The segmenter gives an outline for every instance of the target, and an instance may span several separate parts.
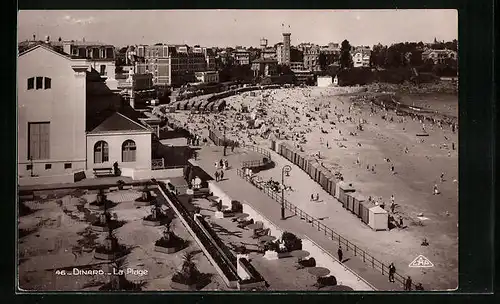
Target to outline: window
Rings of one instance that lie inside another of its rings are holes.
[[[136,146],[135,142],[131,140],[126,140],[122,145],[122,162],[135,162],[136,160]]]
[[[28,123],[28,157],[35,160],[40,159],[50,159],[50,123],[45,122],[43,123]]]
[[[45,170],[49,170],[53,167],[52,166],[51,164],[45,164]]]
[[[65,169],[71,169],[72,167],[72,163],[65,163],[64,166]]]
[[[102,76],[106,74],[106,65],[100,65],[100,75]]]
[[[43,87],[43,77],[36,77],[36,87],[37,91],[38,89],[42,89]]]
[[[45,77],[44,78],[44,89],[50,89],[51,87],[51,78]]]
[[[34,89],[34,77],[32,77],[28,79],[27,82],[27,89],[29,90]]]
[[[108,145],[107,142],[103,141],[99,141],[95,144],[94,149],[94,163],[101,163],[109,161]]]

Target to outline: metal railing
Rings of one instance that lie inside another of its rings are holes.
[[[271,153],[265,149],[257,146],[250,145],[246,145],[242,144],[244,145],[240,145],[244,148],[260,154],[264,156],[270,160],[271,160]]]
[[[269,161],[271,161],[271,153],[265,149],[257,146],[250,145],[246,145],[237,141],[231,140],[226,137],[225,141],[218,130],[217,132],[215,125],[214,127],[213,125],[209,131],[209,137],[215,145],[219,146],[223,146],[225,142],[229,146],[233,145],[236,147],[241,147],[248,150],[258,153],[265,157]],[[262,160],[261,165],[265,164],[266,162]],[[254,161],[246,161],[249,163]],[[247,167],[244,164],[243,167]]]
[[[250,168],[261,167],[267,164],[268,162],[269,161],[259,160],[253,160],[249,161],[243,161],[241,164],[242,168]]]
[[[376,270],[381,271],[382,275],[389,275],[389,266],[380,261],[336,232],[322,223],[317,219],[291,203],[286,199],[283,200],[285,208],[301,219],[310,224],[319,231],[323,231],[326,236],[333,241],[338,242],[340,246],[348,251],[351,250],[354,254],[360,258],[366,263]],[[243,170],[237,169],[237,174],[242,178],[256,187],[278,203],[281,204],[281,194],[265,186],[265,182],[260,176],[247,176]],[[406,280],[404,276],[396,272],[394,276],[395,281],[404,285]],[[415,289],[416,284],[412,284],[413,289]]]
[[[163,169],[164,167],[164,158],[160,158],[162,159],[152,159],[152,161],[151,166],[152,170],[156,170]]]

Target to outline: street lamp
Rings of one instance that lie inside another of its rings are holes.
[[[284,196],[284,192],[285,188],[284,183],[284,179],[285,173],[287,177],[289,177],[289,173],[291,170],[292,169],[290,165],[285,165],[282,169],[282,184],[281,203],[281,220],[284,220],[285,218],[285,213]]]
[[[226,128],[227,127],[223,126],[223,155],[226,156],[226,149],[227,145],[226,140]]]

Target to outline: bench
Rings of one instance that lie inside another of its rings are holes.
[[[97,177],[110,176],[114,176],[114,172],[113,168],[94,168],[93,171],[95,176]]]

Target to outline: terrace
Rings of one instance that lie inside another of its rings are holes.
[[[39,192],[35,192],[35,199],[21,202],[19,222],[19,285],[21,289],[42,291],[51,290],[75,290],[94,291],[106,285],[110,277],[101,275],[77,275],[70,277],[56,274],[56,270],[71,272],[75,268],[83,270],[101,270],[106,272],[114,264],[114,260],[97,260],[94,251],[105,240],[106,232],[95,231],[90,223],[95,223],[96,212],[88,209],[89,203],[96,200],[97,195],[95,190],[77,189],[50,191],[55,194],[49,197],[42,193],[43,199],[39,197]],[[137,270],[135,274],[131,273],[125,274],[125,278],[143,290],[171,290],[171,278],[182,264],[183,253],[194,252],[194,260],[199,270],[209,281],[200,286],[201,290],[226,290],[226,286],[206,257],[201,252],[200,248],[178,218],[172,218],[172,233],[186,241],[188,246],[174,253],[167,254],[155,251],[155,243],[161,236],[161,227],[145,226],[142,219],[150,213],[150,206],[137,207],[135,200],[141,196],[142,186],[137,186],[133,189],[115,190],[106,193],[106,198],[117,205],[108,211],[121,222],[122,226],[115,229],[114,233],[119,244],[126,248],[125,267]]]

